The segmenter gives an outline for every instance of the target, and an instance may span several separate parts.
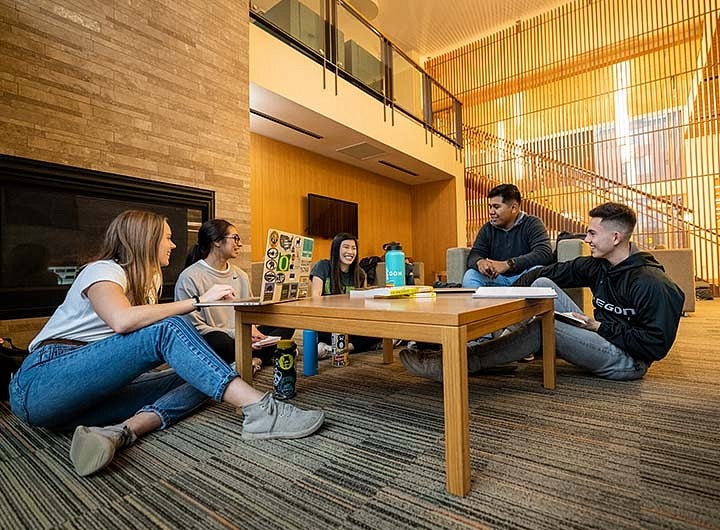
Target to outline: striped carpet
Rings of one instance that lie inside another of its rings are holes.
[[[720,397],[717,389],[720,370],[720,300],[698,302],[698,311],[682,321],[680,337],[667,360],[655,365],[643,381],[622,383],[591,378],[563,362],[558,362],[558,390],[549,393],[541,387],[541,363],[522,364],[514,375],[470,379],[472,491],[462,499],[445,493],[444,452],[441,385],[408,376],[399,363],[384,367],[380,354],[355,355],[347,368],[332,368],[323,363],[319,376],[299,379],[297,405],[327,410],[326,426],[316,435],[302,440],[245,442],[240,439],[240,422],[230,407],[215,404],[164,432],[152,434],[120,454],[106,471],[85,480],[74,476],[67,458],[70,437],[24,426],[0,404],[0,529],[216,528],[269,529],[479,529],[582,529],[720,529]],[[271,386],[271,370],[265,367],[258,376],[257,386],[265,389]]]

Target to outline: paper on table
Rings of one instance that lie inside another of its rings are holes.
[[[546,287],[503,287],[478,287],[473,294],[473,298],[557,298],[557,294],[552,288]]]

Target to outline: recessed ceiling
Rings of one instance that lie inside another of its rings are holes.
[[[373,25],[405,52],[418,62],[458,48],[482,37],[513,25],[519,20],[526,20],[561,5],[567,4],[569,0],[453,0],[449,1],[435,0],[378,0],[378,15],[371,21]]]

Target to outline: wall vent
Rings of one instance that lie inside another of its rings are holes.
[[[288,128],[300,133],[311,137],[315,139],[322,139],[323,136],[303,128],[280,119],[257,110],[250,108],[250,113],[268,120],[272,122]]]
[[[342,153],[359,160],[367,160],[367,159],[386,154],[387,152],[365,142],[359,143],[337,149],[336,152]]]

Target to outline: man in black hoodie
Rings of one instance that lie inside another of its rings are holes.
[[[558,356],[601,377],[619,380],[641,379],[652,362],[665,358],[675,339],[684,301],[684,293],[664,272],[663,268],[649,252],[637,252],[629,240],[637,222],[635,212],[629,207],[615,203],[606,203],[589,211],[590,220],[585,241],[590,247],[592,255],[530,271],[515,284],[551,287],[558,293],[554,310],[561,312],[570,312],[582,322],[574,324],[556,321],[555,330]],[[592,317],[584,314],[560,288],[589,287],[593,294],[594,313]]]
[[[555,320],[556,348],[558,356],[601,377],[618,380],[631,380],[643,377],[651,363],[665,358],[675,339],[684,301],[684,293],[664,272],[663,268],[650,253],[637,251],[629,242],[636,223],[635,211],[626,206],[615,203],[606,203],[589,211],[590,220],[585,241],[591,247],[591,255],[529,271],[522,275],[514,285],[552,287],[558,296],[554,303],[556,312],[572,313],[580,321],[573,324]],[[541,347],[540,323],[536,320],[516,327],[492,341],[475,341],[468,346],[468,367],[471,372],[504,364],[538,352]],[[581,310],[561,289],[588,286],[593,292],[594,316],[584,315]],[[434,357],[428,354],[412,373],[442,380],[442,362],[439,354]]]

